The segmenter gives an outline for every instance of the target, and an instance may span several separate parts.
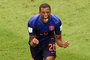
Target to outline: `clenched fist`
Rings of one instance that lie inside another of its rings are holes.
[[[62,43],[62,47],[64,47],[65,48],[69,46],[69,43],[64,41]]]
[[[34,47],[38,45],[39,43],[39,41],[35,38],[34,38],[28,43],[33,47]]]

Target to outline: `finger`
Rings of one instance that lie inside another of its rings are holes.
[[[69,42],[67,40],[66,44],[69,45]]]
[[[70,45],[67,43],[65,43],[64,48],[68,47]]]
[[[39,41],[38,40],[34,40],[33,43],[37,45],[38,43],[39,45]]]

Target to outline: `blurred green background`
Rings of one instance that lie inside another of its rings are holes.
[[[33,15],[38,14],[38,9],[39,5],[43,3],[47,3],[51,5],[52,11],[52,13],[59,17],[62,21],[63,25],[63,30],[62,34],[63,40],[71,42],[69,47],[65,49],[57,46],[57,56],[56,60],[90,60],[90,0],[34,0],[32,3],[31,0],[0,0],[0,60],[31,60],[31,54],[30,56],[29,46],[27,42],[28,42],[28,36],[27,25],[28,21]]]

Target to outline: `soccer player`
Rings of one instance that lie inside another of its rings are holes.
[[[55,44],[56,42],[58,46],[66,48],[67,46],[68,48],[69,43],[62,40],[62,34],[61,36],[62,28],[62,24],[61,20],[57,17],[55,15],[51,14],[51,9],[50,5],[49,5],[46,3],[42,4],[41,4],[39,8],[39,14],[34,16],[28,21],[28,25],[29,37],[29,41],[30,49],[32,57],[32,60],[55,60],[56,54],[56,44]]]

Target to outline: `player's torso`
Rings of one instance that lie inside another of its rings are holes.
[[[53,20],[50,20],[47,24],[43,24],[40,19],[38,19],[36,25],[36,34],[42,36],[51,35],[49,34],[54,34],[55,26],[55,24]]]
[[[40,16],[38,16],[37,19],[36,19],[34,24],[35,28],[36,37],[39,41],[41,46],[42,45],[43,46],[49,43],[55,43],[55,39],[54,35],[55,27],[56,27],[55,20],[51,18],[53,17],[51,17],[49,22],[47,24],[43,24],[40,19]]]

